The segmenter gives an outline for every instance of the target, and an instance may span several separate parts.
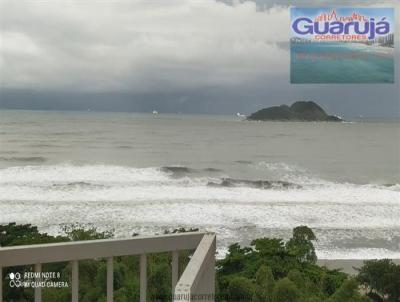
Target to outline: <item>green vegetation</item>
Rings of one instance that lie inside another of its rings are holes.
[[[216,290],[216,301],[289,302],[317,302],[321,301],[336,302],[389,301],[400,301],[400,267],[389,260],[366,261],[355,279],[344,273],[316,265],[317,259],[312,241],[316,239],[312,230],[305,226],[294,228],[292,238],[285,243],[282,239],[270,238],[260,238],[253,241],[249,247],[242,247],[237,244],[231,245],[225,258],[217,261]],[[79,225],[75,225],[63,228],[64,235],[55,237],[38,231],[37,227],[30,225],[19,225],[12,223],[0,226],[0,246],[6,246],[39,243],[64,242],[78,240],[104,239],[113,237],[112,232],[99,232],[94,228],[86,228]],[[139,260],[137,256],[114,257],[114,301],[139,301]],[[104,259],[79,261],[80,281],[79,300],[84,302],[95,301],[105,301],[106,293],[106,263]],[[171,301],[171,255],[166,253],[148,255],[148,301]],[[3,288],[5,301],[33,301],[33,290],[29,288],[12,288],[8,286],[10,273],[22,273],[33,271],[32,266],[6,268],[3,272]],[[43,289],[43,301],[70,301],[70,288],[47,288]],[[61,278],[54,281],[64,281],[70,283],[70,263],[43,264],[43,271],[61,272]],[[180,252],[179,272],[182,272],[190,258],[191,251]],[[182,228],[172,231],[173,233],[189,231]]]
[[[292,238],[285,243],[282,239],[259,238],[253,241],[250,247],[241,248],[238,244],[231,245],[225,259],[218,261],[217,274],[218,287],[222,297],[231,297],[232,287],[238,283],[238,278],[241,278],[241,292],[246,294],[246,298],[252,296],[245,301],[262,301],[269,302],[288,301],[326,301],[337,292],[349,277],[345,274],[336,270],[329,270],[316,264],[317,259],[312,241],[316,239],[312,230],[304,226],[294,228]],[[356,297],[361,297],[356,287],[351,293]]]
[[[357,279],[368,291],[367,295],[376,301],[400,301],[400,265],[394,264],[391,260],[387,259],[383,259],[381,260],[375,260],[365,261],[364,266],[358,270],[359,272]]]

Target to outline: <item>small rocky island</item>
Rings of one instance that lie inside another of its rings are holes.
[[[290,106],[284,105],[265,108],[253,113],[247,117],[248,120],[269,121],[330,121],[337,122],[344,121],[338,116],[332,115],[328,115],[319,105],[314,102],[310,101],[299,101],[294,103]]]

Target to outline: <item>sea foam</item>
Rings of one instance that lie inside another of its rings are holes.
[[[65,164],[59,165],[12,167],[0,169],[0,223],[16,222],[36,224],[44,230],[79,221],[93,224],[105,229],[114,229],[121,236],[129,236],[133,232],[152,234],[178,226],[193,227],[216,232],[222,249],[230,243],[274,234],[270,230],[289,230],[299,225],[307,225],[319,231],[320,239],[317,245],[318,254],[326,258],[344,257],[346,248],[331,245],[343,241],[343,234],[337,230],[351,230],[346,241],[359,236],[358,230],[367,230],[367,234],[382,230],[375,238],[400,238],[400,193],[395,185],[390,185],[337,183],[308,176],[306,171],[299,172],[293,167],[282,168],[295,185],[256,186],[259,182],[230,179],[230,185],[208,185],[211,183],[223,183],[223,178],[210,171],[209,176],[197,173],[194,169],[168,169],[160,167],[139,168],[105,165],[92,165],[78,166]],[[349,250],[353,258],[383,255],[386,250],[368,247]],[[279,184],[280,179],[264,180],[269,184]],[[392,255],[395,251],[388,249],[387,255]]]

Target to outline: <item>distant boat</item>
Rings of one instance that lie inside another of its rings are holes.
[[[152,114],[154,115],[158,115],[159,114],[158,111],[154,110],[153,110]]]
[[[236,116],[240,118],[246,118],[246,115],[242,114],[238,112],[237,114],[236,112]]]

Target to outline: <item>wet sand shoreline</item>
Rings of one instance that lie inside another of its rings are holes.
[[[368,260],[369,259],[318,259],[316,263],[320,266],[325,266],[330,269],[340,269],[344,272],[353,275],[354,275],[358,272],[354,269],[354,267],[359,268],[363,266],[364,262]],[[399,265],[400,265],[400,259],[392,259],[393,262]]]

